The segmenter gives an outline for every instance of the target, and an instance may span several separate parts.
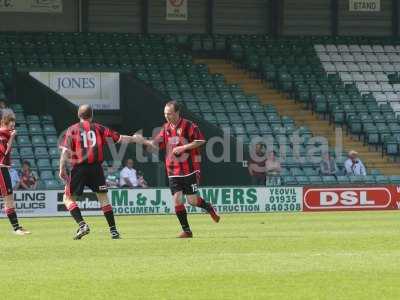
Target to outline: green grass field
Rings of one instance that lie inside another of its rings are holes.
[[[34,233],[30,236],[20,237],[12,235],[7,219],[0,220],[0,247],[1,251],[0,270],[1,299],[202,299],[400,299],[400,215],[395,212],[355,212],[348,213],[246,214],[224,215],[221,224],[213,224],[207,215],[191,215],[190,219],[195,236],[193,240],[179,240],[174,237],[179,232],[177,222],[174,216],[117,217],[123,240],[111,240],[105,226],[105,220],[100,217],[87,218],[92,230],[91,234],[80,241],[72,241],[75,226],[70,218],[24,219],[20,222]]]

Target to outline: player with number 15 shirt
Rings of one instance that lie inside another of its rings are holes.
[[[189,204],[203,209],[210,214],[211,218],[216,222],[220,222],[220,217],[215,210],[211,203],[205,201],[198,193],[198,189],[200,174],[200,147],[205,144],[205,138],[197,125],[189,120],[180,116],[180,106],[177,102],[172,100],[166,103],[164,110],[166,122],[159,133],[154,139],[145,141],[144,144],[154,149],[158,148],[165,151],[165,164],[166,168],[173,200],[175,207],[175,212],[183,230],[178,238],[191,238],[193,235],[187,217],[187,212],[184,204],[183,197],[185,195]]]

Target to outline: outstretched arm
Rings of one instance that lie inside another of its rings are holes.
[[[138,134],[135,134],[131,136],[125,135],[121,135],[119,141],[117,142],[122,143],[131,143],[144,144],[145,139],[144,138],[144,137]]]
[[[128,143],[126,144],[133,143],[147,145],[147,140],[140,134],[138,133],[136,133],[132,135],[121,135],[119,141],[117,142],[122,143]]]

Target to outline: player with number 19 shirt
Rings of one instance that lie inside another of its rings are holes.
[[[70,161],[73,166],[84,164],[91,164],[102,163],[104,159],[103,154],[103,147],[106,143],[107,138],[111,139],[114,143],[118,143],[120,139],[120,134],[100,124],[85,120],[69,127],[66,134],[61,147],[71,150],[72,157],[71,155]]]
[[[74,239],[80,239],[90,232],[89,226],[86,224],[76,203],[76,196],[81,196],[85,186],[89,187],[97,196],[104,214],[109,226],[111,235],[113,239],[118,239],[120,236],[116,228],[113,211],[107,195],[107,189],[102,165],[103,159],[103,150],[104,146],[107,142],[118,143],[141,143],[144,137],[122,135],[100,124],[93,122],[93,109],[88,105],[81,105],[78,111],[79,122],[69,127],[60,146],[62,150],[60,161],[60,177],[66,184],[63,202],[79,226]],[[66,167],[68,161],[72,168],[70,175],[67,174]]]

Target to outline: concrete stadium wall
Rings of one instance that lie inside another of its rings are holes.
[[[117,0],[113,1],[105,0],[84,0],[88,1],[87,14],[88,31],[111,32],[123,32],[140,33],[142,29],[141,24],[141,0]]]
[[[267,33],[270,31],[269,8],[270,8],[269,1],[261,0],[249,0],[245,1],[237,0],[217,0],[215,3],[215,33],[224,34],[248,34]]]
[[[332,25],[332,0],[246,0],[192,0],[188,1],[188,21],[166,21],[166,0],[152,0],[148,2],[141,0],[63,0],[63,13],[59,14],[43,13],[0,13],[0,31],[79,31],[79,3],[83,3],[81,10],[84,30],[93,31],[125,32],[140,33],[146,31],[150,33],[201,33],[228,34],[256,34],[263,33],[270,34],[274,31],[272,21],[278,19],[278,34],[285,35],[331,35],[333,30]],[[391,35],[395,30],[392,25],[393,19],[393,0],[381,0],[381,11],[377,13],[365,12],[349,12],[349,0],[338,0],[337,23],[337,34],[342,35],[365,35],[376,36]],[[274,10],[274,3],[278,4],[278,11]],[[400,31],[400,21],[398,25],[397,32]],[[148,15],[144,19],[143,14]]]
[[[331,24],[330,20],[331,16],[331,0],[305,0],[301,1],[293,0],[285,0],[283,5],[284,5],[282,32],[285,35],[329,35],[331,32]]]

